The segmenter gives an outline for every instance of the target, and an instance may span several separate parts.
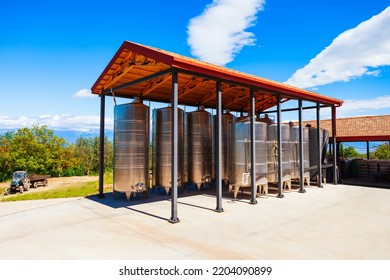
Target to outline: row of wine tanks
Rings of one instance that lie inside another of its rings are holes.
[[[152,134],[152,148],[150,152],[149,141],[149,107],[138,102],[128,104],[116,105],[114,111],[114,191],[129,193],[146,191],[150,186],[163,187],[168,193],[171,183],[172,108],[168,107],[153,110]],[[199,188],[202,184],[210,182],[215,178],[215,153],[216,117],[204,110],[184,113],[182,109],[178,109],[178,185],[193,184]],[[232,184],[250,185],[249,175],[251,166],[250,122],[245,120],[236,121],[234,116],[227,112],[222,115],[222,144],[221,149],[222,179]],[[256,151],[256,172],[257,176],[267,177],[268,181],[276,182],[278,167],[277,125],[255,121],[256,130],[255,143]],[[299,177],[299,127],[286,125],[282,125],[282,158],[283,170],[288,170],[293,177]],[[304,128],[303,144],[304,148],[304,168],[309,168],[309,128]],[[150,167],[152,167],[152,179],[150,183]],[[151,152],[151,166],[149,153]]]

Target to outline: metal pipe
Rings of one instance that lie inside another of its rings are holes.
[[[298,102],[299,112],[298,110],[299,124],[299,163],[300,163],[299,167],[299,171],[300,181],[299,180],[300,187],[299,192],[301,193],[305,193],[306,191],[304,187],[304,159],[303,152],[304,154],[303,143],[303,133],[302,114],[302,100],[299,100]]]
[[[322,187],[322,153],[321,138],[320,119],[320,107],[319,103],[317,103],[316,110],[317,132],[318,154],[317,169],[318,167],[318,187]]]
[[[102,93],[100,96],[101,100],[100,101],[100,128],[99,149],[99,153],[100,151],[99,158],[99,192],[98,197],[100,198],[104,198],[103,188],[104,186],[104,144],[105,132],[104,134],[105,126],[105,95]]]
[[[294,108],[282,109],[281,112],[286,112],[297,111],[299,110],[299,106],[298,108]],[[318,108],[315,106],[305,106],[307,107],[302,107],[302,110],[310,110]],[[277,110],[270,110],[268,111],[267,111],[260,112],[266,114],[277,113]],[[330,107],[330,105],[322,105],[319,107],[324,108]]]
[[[217,122],[216,127],[217,131],[216,140],[216,147],[217,149],[216,154],[216,169],[217,191],[217,200],[215,212],[223,212],[222,201],[222,103],[221,82],[216,80],[216,103],[217,111],[216,109],[217,118]]]
[[[171,223],[177,223],[180,221],[177,215],[177,209],[178,187],[178,72],[172,72],[172,102],[171,100],[172,112],[172,160],[171,179],[172,177],[171,186],[171,217],[169,221]]]
[[[279,94],[277,97],[277,127],[278,149],[277,153],[278,157],[278,193],[277,197],[279,198],[283,198],[284,196],[282,192],[283,184],[283,180],[282,159],[282,139],[281,118],[281,98]]]
[[[366,144],[366,152],[367,160],[370,159],[369,152],[370,148],[369,150],[369,141],[367,141]]]
[[[121,89],[127,88],[140,83],[145,82],[158,77],[171,73],[173,70],[170,68],[167,69],[156,73],[155,73],[151,75],[147,76],[141,78],[118,86],[103,90],[103,94],[108,95],[110,95],[112,91],[117,91]],[[118,94],[115,95],[118,96]]]
[[[250,89],[250,109],[251,107],[250,114],[250,122],[251,144],[251,172],[250,170],[251,176],[251,197],[250,204],[257,204],[256,195],[256,141],[255,137],[256,133],[255,128],[255,121],[256,117],[255,108],[255,93],[253,89]]]
[[[333,182],[336,186],[338,182],[338,153],[336,147],[336,142],[337,144],[336,137],[337,132],[336,125],[336,107],[334,106],[332,106],[332,135],[333,143],[332,141],[333,157]]]

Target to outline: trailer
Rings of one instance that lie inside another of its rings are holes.
[[[52,176],[48,175],[44,175],[34,174],[29,174],[28,177],[30,181],[32,189],[33,188],[38,188],[36,187],[41,186],[45,187],[48,186],[48,180],[46,180]]]
[[[44,187],[48,186],[48,181],[47,179],[51,177],[50,175],[46,175],[30,174],[29,175],[27,171],[17,171],[13,173],[13,177],[9,188],[6,189],[6,194],[16,193],[17,189],[21,193],[30,189],[30,187],[36,188],[39,186],[44,186]]]

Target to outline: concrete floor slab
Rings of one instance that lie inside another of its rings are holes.
[[[6,260],[29,259],[76,259],[154,259],[169,260],[180,259],[184,260],[201,259],[272,259],[276,260],[329,259],[374,259],[390,260],[390,189],[382,189],[343,185],[328,184],[325,188],[309,187],[304,195],[294,190],[281,199],[272,194],[267,198],[259,197],[257,205],[249,205],[249,194],[239,194],[238,200],[233,200],[231,194],[225,194],[223,200],[224,213],[215,213],[216,199],[210,190],[205,193],[189,191],[179,196],[178,211],[180,223],[172,224],[168,222],[171,204],[169,197],[153,193],[149,199],[137,198],[127,201],[123,196],[113,198],[109,193],[105,199],[89,198],[45,200],[0,203],[0,259]]]

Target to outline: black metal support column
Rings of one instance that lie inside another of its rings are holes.
[[[172,99],[171,101],[172,111],[172,162],[171,179],[172,177],[171,186],[171,217],[169,221],[171,223],[177,223],[180,221],[177,215],[178,182],[178,72],[172,72]]]
[[[216,140],[216,165],[217,195],[216,212],[223,212],[222,203],[222,101],[221,82],[217,80],[216,85],[216,103],[217,111],[216,109],[217,117],[217,122],[216,127],[217,131]]]
[[[306,191],[304,187],[304,160],[303,137],[303,133],[302,114],[302,100],[299,100],[298,103],[299,127],[299,172],[300,180],[299,182],[300,186],[299,193],[305,193]]]
[[[255,94],[253,89],[251,89],[250,92],[250,98],[251,96],[250,105],[250,117],[251,149],[251,168],[250,172],[251,180],[251,197],[250,204],[257,204],[256,195],[257,191],[256,184],[256,140],[255,136],[256,134],[255,127],[255,121],[256,117],[255,112]]]
[[[318,159],[317,163],[318,171],[318,187],[322,187],[322,141],[320,125],[320,105],[321,104],[317,103],[316,110],[317,129],[317,137],[318,151],[317,149],[318,155]]]
[[[99,149],[99,192],[98,197],[100,198],[104,198],[103,188],[104,186],[104,148],[105,132],[104,134],[105,128],[105,95],[101,93],[100,98],[100,128]]]
[[[370,159],[369,150],[370,150],[369,145],[369,141],[367,141],[366,144],[366,154],[367,160]]]
[[[284,194],[282,193],[283,189],[283,184],[282,177],[283,179],[282,160],[282,139],[281,118],[281,98],[278,94],[277,101],[277,128],[278,148],[277,152],[278,158],[278,193],[277,197],[279,198],[283,198]]]
[[[332,145],[333,153],[333,183],[336,185],[338,182],[338,153],[336,147],[337,140],[336,139],[336,107],[334,106],[332,106],[332,137],[333,141]]]

